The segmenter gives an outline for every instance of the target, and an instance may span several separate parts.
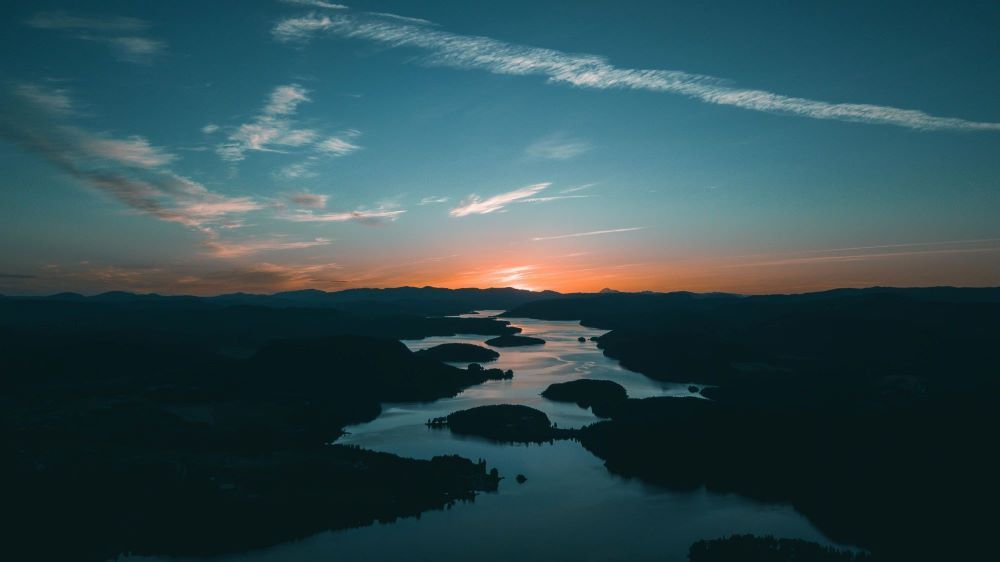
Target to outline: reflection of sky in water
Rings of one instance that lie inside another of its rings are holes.
[[[748,532],[800,538],[829,543],[812,525],[788,506],[760,504],[734,495],[721,495],[705,491],[673,492],[609,474],[600,461],[572,440],[540,445],[498,445],[477,438],[453,436],[447,429],[432,429],[423,425],[428,419],[482,404],[521,403],[541,410],[562,427],[578,427],[598,420],[588,411],[571,404],[550,402],[538,395],[550,384],[580,378],[611,379],[623,385],[631,396],[689,395],[686,384],[661,383],[623,369],[604,355],[589,338],[602,332],[573,323],[517,319],[512,322],[527,334],[544,338],[546,345],[498,349],[501,358],[487,365],[514,370],[513,381],[493,381],[466,390],[457,396],[432,403],[384,405],[382,416],[370,423],[351,426],[340,442],[417,458],[456,453],[474,460],[484,458],[505,477],[497,494],[480,494],[474,503],[461,503],[448,510],[429,512],[415,518],[350,530],[324,533],[268,549],[214,559],[247,562],[404,560],[408,561],[533,560],[630,560],[685,561],[688,547],[695,540]],[[404,341],[414,351],[447,342],[483,343],[489,337],[465,335]],[[526,484],[514,483],[515,474],[526,474]]]

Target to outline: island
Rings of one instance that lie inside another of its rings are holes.
[[[513,371],[509,369],[508,370],[504,370],[497,368],[486,369],[477,363],[472,363],[467,366],[467,371],[475,376],[477,381],[484,382],[491,380],[508,380],[513,378]]]
[[[535,443],[550,442],[556,439],[572,438],[577,430],[564,430],[553,427],[546,414],[529,406],[502,404],[481,406],[455,412],[443,417],[429,420],[427,425],[431,427],[447,427],[454,433],[462,435],[473,435],[504,443]]]
[[[581,379],[562,383],[554,383],[540,394],[550,400],[561,402],[572,402],[583,408],[591,408],[594,414],[603,417],[610,417],[611,412],[614,407],[628,398],[626,389],[616,382],[606,380]]]
[[[437,361],[448,362],[486,362],[495,360],[499,357],[499,353],[491,349],[473,344],[461,343],[446,343],[415,352],[418,356]]]
[[[513,347],[537,345],[541,345],[545,344],[545,340],[533,337],[508,334],[487,340],[485,344],[495,347]]]

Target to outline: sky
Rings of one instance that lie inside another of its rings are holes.
[[[178,2],[26,2],[7,5],[0,30],[0,294],[98,293],[111,290],[187,294],[404,286],[505,287],[567,291],[628,290],[782,293],[865,286],[1000,286],[1000,11],[997,2],[540,2],[350,1],[348,5],[320,0]]]

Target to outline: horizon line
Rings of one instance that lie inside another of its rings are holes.
[[[412,285],[402,285],[390,287],[354,287],[330,291],[316,288],[306,288],[268,293],[256,293],[240,291],[202,295],[183,293],[139,292],[116,289],[92,293],[83,293],[69,290],[46,294],[24,294],[0,293],[0,299],[8,298],[19,299],[43,299],[61,296],[75,296],[88,299],[112,294],[122,294],[140,297],[152,297],[210,299],[229,296],[274,297],[287,294],[310,292],[329,294],[366,290],[387,291],[404,289],[460,291],[476,290],[480,291],[499,290],[507,290],[537,294],[552,293],[564,296],[579,295],[626,294],[630,295],[647,294],[658,294],[663,295],[683,293],[700,295],[763,296],[802,295],[817,294],[841,290],[873,290],[877,289],[902,290],[954,289],[961,290],[1000,290],[1000,285],[931,285],[909,286],[877,285],[851,286],[839,286],[816,290],[777,292],[751,292],[701,291],[684,289],[664,290],[647,289],[632,291],[617,290],[608,287],[595,291],[579,291],[563,292],[552,289],[524,289],[511,286],[465,287],[452,288],[429,285],[420,286]]]

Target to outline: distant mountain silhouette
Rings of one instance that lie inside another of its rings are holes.
[[[463,333],[501,335],[517,333],[519,329],[510,327],[507,322],[489,318],[428,317],[411,314],[365,314],[362,310],[346,311],[327,307],[311,308],[238,305],[221,305],[203,300],[145,295],[136,299],[115,295],[116,302],[108,302],[97,299],[75,300],[25,299],[0,299],[0,329],[34,329],[77,330],[88,332],[108,332],[121,331],[155,333],[158,337],[181,341],[213,342],[219,346],[257,347],[273,339],[317,337],[348,334],[407,339]]]
[[[63,293],[42,297],[5,297],[20,300],[75,301],[155,306],[192,307],[245,305],[278,308],[334,308],[344,311],[372,315],[416,314],[426,316],[456,315],[481,310],[504,310],[540,299],[561,298],[562,294],[551,291],[530,291],[511,288],[469,289],[447,289],[431,287],[400,287],[383,289],[350,289],[332,292],[310,289],[275,293],[271,295],[240,293],[231,293],[208,297],[158,295],[154,293],[142,294],[114,291],[87,297],[73,293]]]

